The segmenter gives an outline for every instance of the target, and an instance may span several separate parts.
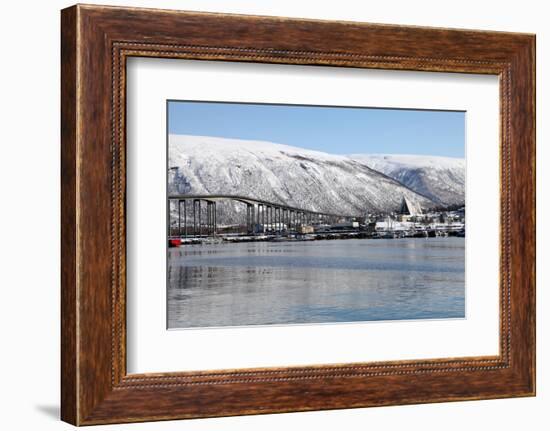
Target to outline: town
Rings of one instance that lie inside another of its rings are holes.
[[[369,213],[363,216],[353,216],[318,213],[258,201],[254,203],[250,199],[246,199],[247,210],[245,223],[231,224],[221,224],[217,222],[216,204],[218,197],[193,197],[169,198],[177,203],[177,216],[170,215],[168,247],[177,247],[183,244],[211,244],[268,241],[282,242],[287,241],[306,241],[363,238],[380,239],[421,238],[454,236],[465,237],[465,206],[429,209],[424,211],[407,197],[403,197],[400,208],[390,213]],[[244,201],[244,198],[230,197],[235,200]],[[187,204],[187,200],[191,200],[191,209]],[[207,204],[201,207],[201,201]]]

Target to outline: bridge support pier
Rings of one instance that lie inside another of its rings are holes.
[[[202,226],[202,219],[201,202],[202,201],[198,200],[198,233],[199,237],[202,236],[202,231],[203,233]]]
[[[259,222],[262,226],[262,233],[265,233],[265,206],[262,204],[260,204],[259,207]],[[260,210],[261,208],[261,212]]]
[[[197,214],[196,212],[197,202],[193,201],[192,200],[193,218],[193,236],[196,236],[197,232],[197,228],[196,224],[197,218]]]
[[[206,236],[209,236],[211,232],[210,233],[211,221],[211,204],[208,200],[206,203]]]
[[[253,232],[252,224],[253,224],[254,213],[253,209],[253,205],[247,203],[246,212],[247,210],[246,217],[246,225],[247,233],[250,234]]]
[[[178,200],[177,202],[178,208],[178,236],[181,237],[181,205],[182,201]],[[170,207],[170,203],[168,206],[169,214],[169,218],[171,214]],[[169,228],[171,231],[171,220],[169,220]]]
[[[288,228],[289,233],[291,230],[292,232],[292,210],[288,209],[290,210],[287,210]]]
[[[184,216],[183,220],[184,226],[184,237],[187,238],[188,231],[187,226],[187,200],[185,200],[183,201],[184,207]]]
[[[255,226],[256,210],[256,207],[253,203],[251,206],[251,233],[254,233],[255,229],[254,230]]]
[[[206,227],[207,235],[210,236],[215,234],[216,232],[216,203],[211,201],[207,201],[207,220]]]

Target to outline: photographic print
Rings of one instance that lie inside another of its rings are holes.
[[[405,109],[186,101],[167,101],[167,324],[169,329],[270,325],[319,324],[465,318],[465,112]]]

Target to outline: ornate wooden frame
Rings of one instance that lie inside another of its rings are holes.
[[[535,395],[535,35],[261,17],[79,5],[62,10],[61,44],[62,48],[62,183],[62,378],[61,419],[76,425],[359,407]],[[125,364],[125,66],[128,56],[136,56],[351,67],[493,74],[500,76],[501,136],[501,328],[500,355],[493,357],[467,357],[417,361],[343,364],[320,366],[128,375]]]

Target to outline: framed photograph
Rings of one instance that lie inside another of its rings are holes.
[[[62,365],[62,420],[83,425],[528,396],[535,395],[535,35],[96,6],[78,5],[62,11]]]

